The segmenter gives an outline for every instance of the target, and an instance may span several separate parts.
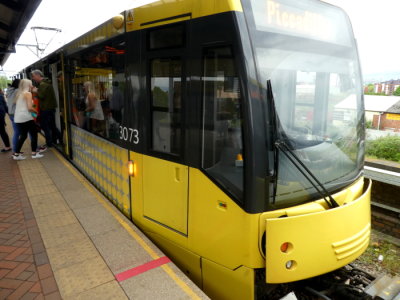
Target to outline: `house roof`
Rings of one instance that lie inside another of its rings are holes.
[[[369,95],[365,95],[364,98],[365,107],[365,111],[377,112],[381,112],[400,113],[400,97],[396,96],[381,96]]]
[[[0,66],[3,66],[11,53],[15,53],[15,46],[16,44],[34,13],[41,2],[41,0],[0,0]]]
[[[381,83],[386,84],[392,84],[396,85],[400,84],[400,79],[396,79],[398,80],[391,80],[383,82]]]
[[[364,99],[365,111],[377,112],[400,113],[400,97],[396,96],[382,96],[368,95],[364,95]],[[356,110],[356,103],[355,96],[356,95],[352,94],[337,104],[334,108],[341,109],[351,109]]]
[[[400,101],[396,103],[390,107],[387,111],[389,113],[395,113],[400,114]]]

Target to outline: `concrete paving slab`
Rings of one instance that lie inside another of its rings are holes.
[[[117,228],[122,229],[120,224],[115,220],[103,206],[99,205],[95,206],[74,209],[74,213],[85,230],[87,234],[91,237],[103,233],[108,232],[113,229]]]
[[[20,167],[21,174],[24,180],[24,184],[28,184],[32,181],[36,181],[38,179],[45,178],[49,177],[46,171],[43,167],[39,160],[28,160],[30,159],[18,162],[18,164]]]
[[[80,185],[79,185],[74,189],[61,189],[61,193],[64,199],[67,203],[71,209],[87,207],[88,206],[101,205],[97,200],[95,196],[86,189],[85,189]]]
[[[66,267],[54,272],[55,277],[57,281],[61,295],[64,298],[71,297],[96,287],[115,280],[113,275],[104,262],[99,256],[86,261]]]
[[[54,184],[43,186],[38,186],[34,185],[26,186],[26,190],[28,195],[31,196],[35,196],[48,194],[53,193],[58,193],[58,191],[57,187],[53,186],[55,185]]]
[[[54,185],[53,181],[47,175],[33,175],[29,174],[24,176],[30,176],[33,178],[29,178],[29,181],[26,181],[25,187],[27,188],[36,187],[41,187],[45,186]]]
[[[109,299],[118,300],[123,300],[128,299],[128,298],[119,285],[116,281],[112,281],[96,287],[87,291],[81,293],[81,294],[73,296],[74,297],[66,297],[65,300],[85,300],[89,299],[104,300],[111,300]],[[145,298],[140,298],[143,299]]]
[[[37,223],[41,226],[49,226],[56,227],[69,225],[74,223],[78,223],[77,219],[73,213],[69,211],[65,211],[65,212],[54,213],[54,214],[38,217],[36,219]]]
[[[188,300],[192,298],[176,285],[176,283],[160,268],[156,268],[121,282],[120,283],[126,294],[130,295],[131,299],[152,299],[175,300]]]
[[[59,245],[58,247],[48,248],[47,252],[49,256],[53,270],[57,271],[63,268],[69,267],[75,264],[80,263],[93,258],[97,257],[99,254],[96,248],[91,241],[86,238],[82,240],[77,240],[73,243]]]
[[[57,192],[40,195],[32,196],[28,194],[30,200],[32,205],[32,207],[36,217],[41,217],[54,214],[56,213],[69,211],[69,208],[60,194],[56,191]]]
[[[86,239],[89,240],[85,232],[80,225],[75,223],[69,225],[57,227],[53,227],[49,228],[47,227],[43,228],[39,227],[41,232],[41,233],[46,249],[59,246],[64,244],[73,243],[77,241]]]
[[[47,166],[46,169],[48,173],[49,176],[53,179],[56,184],[60,182],[62,182],[66,180],[69,181],[76,181],[77,183],[79,182],[75,176],[74,176],[64,168],[62,168],[57,162],[53,162],[55,163],[52,163],[51,167]]]
[[[47,161],[43,161],[43,164],[48,172],[48,176],[52,179],[54,183],[60,190],[67,189],[74,189],[81,186],[81,184],[77,178],[66,169],[61,166],[59,161],[55,160],[51,162]]]
[[[61,177],[64,176],[62,174],[53,176],[51,177],[54,177],[54,183],[60,191],[61,190],[71,190],[76,189],[77,186],[79,186],[79,181],[78,183],[75,179],[65,178]],[[60,178],[63,178],[63,180],[60,180]],[[56,179],[57,178],[59,179]]]
[[[28,174],[26,173],[32,172],[39,175],[44,175],[48,173],[41,167],[41,165],[40,160],[32,159],[26,159],[26,160],[18,162],[19,167],[22,163],[23,164],[23,168],[21,168],[21,175]]]
[[[94,243],[112,271],[116,274],[138,266],[148,261],[152,260],[151,256],[137,243],[132,238],[125,230],[116,229],[103,234],[92,237]]]

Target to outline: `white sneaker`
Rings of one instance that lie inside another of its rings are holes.
[[[12,156],[14,160],[24,160],[27,158],[21,154],[15,154]]]
[[[40,158],[41,158],[45,155],[40,154],[42,153],[36,152],[36,154],[32,154],[31,158],[32,157],[33,159]]]

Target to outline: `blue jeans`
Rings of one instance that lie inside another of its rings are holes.
[[[12,144],[12,148],[14,153],[16,152],[17,144],[18,140],[20,135],[19,128],[14,121],[14,115],[10,116],[10,120],[12,121],[13,131]]]
[[[37,136],[38,138],[37,128],[35,122],[32,120],[29,121],[24,123],[17,123],[16,125],[19,129],[19,137],[15,153],[20,153],[20,151],[27,137],[28,133],[30,134],[31,140],[31,148],[32,152],[36,152],[37,150]]]
[[[61,134],[57,128],[55,122],[55,110],[53,109],[51,110],[44,110],[40,111],[40,124],[41,128],[44,132],[46,141],[46,145],[49,147],[52,147],[53,143],[57,141],[57,138],[62,143],[62,139]]]
[[[17,144],[19,139],[20,133],[19,127],[14,121],[14,115],[11,115],[9,116],[12,123],[13,129],[12,145],[12,149],[14,153],[16,152]],[[31,141],[32,139],[32,137],[30,133],[29,132],[29,137]]]

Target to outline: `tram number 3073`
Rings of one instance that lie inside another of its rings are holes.
[[[138,144],[139,142],[139,131],[136,129],[131,128],[123,126],[119,126],[119,138],[122,140],[132,142],[135,144]]]

